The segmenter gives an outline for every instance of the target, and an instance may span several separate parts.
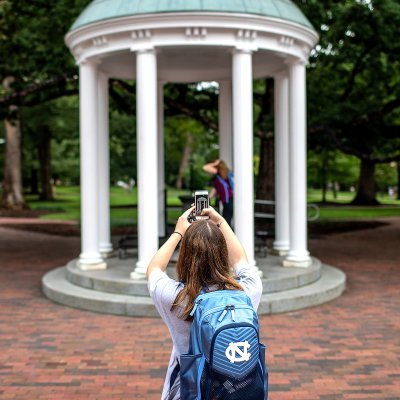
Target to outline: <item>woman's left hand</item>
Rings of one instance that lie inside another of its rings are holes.
[[[193,212],[194,208],[194,206],[192,206],[192,207],[185,211],[179,218],[177,222],[175,227],[175,231],[180,233],[183,237],[188,227],[191,225],[189,221],[188,222],[188,218],[191,212]]]

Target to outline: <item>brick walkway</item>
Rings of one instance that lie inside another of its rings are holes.
[[[79,239],[75,237],[59,237],[4,228],[0,228],[0,398],[31,400],[86,399],[159,399],[171,344],[168,333],[160,319],[140,319],[103,315],[66,308],[52,303],[42,296],[40,290],[40,278],[47,271],[79,254]],[[326,262],[341,267],[348,275],[348,289],[342,297],[330,303],[312,309],[261,318],[262,339],[269,345],[268,361],[270,372],[270,400],[400,399],[400,220],[391,219],[389,225],[374,229],[332,235],[310,240],[311,253]]]

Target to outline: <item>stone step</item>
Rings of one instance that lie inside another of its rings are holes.
[[[158,317],[158,314],[150,298],[145,296],[114,294],[81,287],[73,284],[67,280],[67,267],[61,267],[47,273],[42,279],[42,288],[44,293],[49,299],[70,307],[102,313],[129,316],[152,317]],[[321,275],[320,279],[310,284],[294,289],[273,293],[263,294],[259,309],[259,314],[266,314],[292,311],[318,305],[331,300],[341,295],[345,288],[345,273],[333,267],[322,264]]]
[[[115,294],[84,288],[73,284],[66,279],[67,275],[66,267],[61,267],[48,272],[42,279],[42,289],[44,294],[50,299],[58,303],[74,308],[108,314],[132,316],[142,316],[157,317],[158,314],[150,297]]]
[[[340,270],[334,267],[322,263],[321,278],[312,284],[290,290],[269,294],[263,294],[261,300],[259,310],[259,314],[272,314],[293,311],[306,308],[324,303],[332,300],[340,296],[344,291],[346,287],[346,275]]]
[[[112,258],[107,260],[107,269],[96,271],[83,271],[77,267],[76,262],[78,260],[73,260],[67,264],[67,280],[76,285],[84,288],[96,290],[104,292],[125,295],[145,296],[149,297],[146,280],[131,280],[130,273],[134,270],[135,260],[121,260],[117,258]],[[263,289],[265,293],[279,292],[283,290],[288,290],[297,288],[314,282],[320,278],[321,272],[321,264],[319,260],[313,257],[311,266],[307,268],[282,268],[282,258],[275,256],[269,256],[265,259],[261,259],[257,261],[257,265],[263,273]],[[168,275],[174,278],[176,277],[174,263],[168,269]]]

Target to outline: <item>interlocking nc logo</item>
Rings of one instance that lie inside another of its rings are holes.
[[[250,359],[251,353],[248,353],[248,349],[250,348],[250,344],[246,341],[242,342],[230,343],[225,352],[226,357],[228,358],[231,363],[239,362],[243,361],[247,361]],[[238,357],[235,356],[238,355]]]

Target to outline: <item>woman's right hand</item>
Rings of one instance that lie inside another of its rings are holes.
[[[205,208],[203,209],[201,215],[209,216],[210,220],[216,224],[220,224],[224,219],[214,208],[210,206],[211,207]]]

